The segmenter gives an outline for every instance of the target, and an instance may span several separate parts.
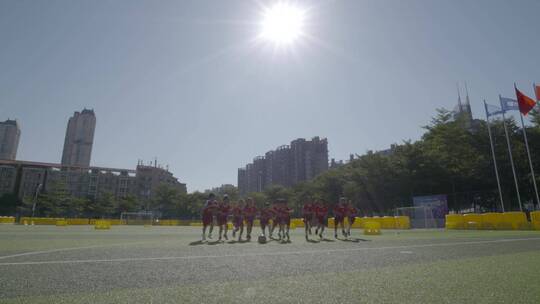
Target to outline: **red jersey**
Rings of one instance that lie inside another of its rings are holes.
[[[219,216],[223,217],[227,217],[229,214],[231,209],[230,205],[226,204],[221,204],[223,205],[219,205],[219,211],[218,209]]]
[[[339,205],[335,207],[334,206],[333,212],[335,217],[341,217],[341,218],[345,216],[347,210],[345,206]]]
[[[273,208],[263,208],[261,211],[260,218],[263,219],[268,219],[272,218],[272,217],[274,213],[272,209]]]
[[[314,206],[310,203],[308,203],[303,206],[302,212],[304,216],[312,216],[314,212]]]
[[[280,209],[282,209],[278,206],[273,206],[271,209],[272,213],[272,217],[275,218],[279,217],[280,213]]]
[[[203,216],[209,216],[213,215],[214,210],[217,208],[217,205],[215,201],[213,201],[207,200],[202,210]]]
[[[235,208],[232,208],[231,212],[234,217],[241,217],[242,215],[242,208],[238,207],[233,207]]]
[[[291,214],[292,209],[286,206],[282,207],[281,207],[279,211],[280,212],[280,216],[284,218],[290,217],[290,212]]]
[[[243,213],[246,218],[253,218],[255,217],[257,212],[257,208],[253,206],[247,206],[243,208]]]
[[[321,205],[319,205],[315,207],[315,214],[320,217],[323,217],[327,215],[328,211],[328,207]]]
[[[356,208],[351,206],[352,207],[348,207],[347,210],[346,215],[349,217],[356,217],[357,213],[358,212]]]

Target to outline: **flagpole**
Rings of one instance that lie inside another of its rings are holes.
[[[486,102],[484,99],[484,106],[485,108],[487,125],[489,137],[494,166],[499,195],[502,210],[503,214],[505,211],[502,193],[498,171],[495,152],[490,125],[488,111]]]
[[[520,116],[522,127],[524,138],[527,153],[533,182],[536,198],[537,203],[540,209],[540,200],[537,187],[535,175],[533,167],[532,160],[529,147],[528,140],[525,127],[522,113],[520,111]]]
[[[505,132],[508,149],[509,153],[511,166],[513,174],[516,189],[517,195],[520,211],[523,211],[522,206],[519,190],[519,187],[514,165],[512,153],[511,145],[510,141],[506,124],[505,113],[504,106],[503,106],[501,97],[499,94],[499,98],[502,111],[503,120],[503,124]]]

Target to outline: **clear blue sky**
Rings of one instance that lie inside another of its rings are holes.
[[[383,149],[404,139],[418,139],[437,107],[453,107],[456,102],[456,81],[468,82],[475,117],[483,117],[481,101],[483,97],[494,103],[499,94],[512,96],[514,80],[528,93],[532,92],[531,82],[540,80],[540,1],[536,0],[417,0],[297,1],[299,6],[309,6],[307,32],[311,38],[299,40],[292,48],[279,50],[253,42],[259,31],[261,4],[268,5],[273,1],[139,1],[135,0],[93,1],[45,1],[1,0],[0,5],[0,119],[17,118],[23,127],[18,159],[59,162],[68,117],[84,107],[96,109],[97,123],[92,159],[92,165],[134,168],[138,159],[152,160],[155,156],[188,186],[189,192],[236,181],[237,169],[256,156],[298,137],[328,137],[330,158],[343,159],[354,153]]]

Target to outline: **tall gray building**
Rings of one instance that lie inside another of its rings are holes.
[[[16,158],[17,151],[21,132],[18,124],[16,120],[9,120],[9,119],[3,122],[0,122],[0,159],[7,160],[15,160]]]
[[[243,168],[238,168],[238,189],[240,194],[244,195],[251,192],[259,192],[272,185],[292,186],[300,182],[312,179],[324,171],[328,170],[328,155],[327,140],[315,137],[310,140],[302,139],[293,140],[290,145],[284,145],[279,147],[275,150],[267,152],[264,157],[260,156],[255,158],[252,163],[248,164]]]
[[[91,155],[96,122],[96,118],[93,110],[83,109],[83,112],[75,112],[73,116],[69,119],[65,139],[61,164],[65,166],[90,167]]]

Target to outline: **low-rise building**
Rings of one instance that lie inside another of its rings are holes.
[[[60,164],[23,161],[10,161],[0,160],[0,195],[8,193],[16,194],[21,199],[28,197],[33,197],[38,193],[53,191],[65,191],[74,197],[82,197],[95,200],[105,193],[113,194],[117,198],[124,198],[131,194],[140,199],[147,199],[152,198],[156,189],[159,185],[166,184],[177,188],[182,192],[186,193],[186,184],[180,183],[176,177],[169,171],[160,167],[137,165],[137,170],[99,167],[67,167]]]

